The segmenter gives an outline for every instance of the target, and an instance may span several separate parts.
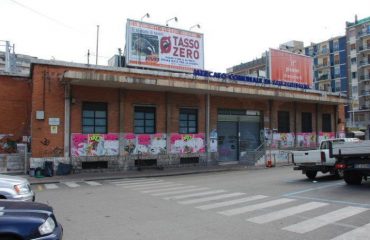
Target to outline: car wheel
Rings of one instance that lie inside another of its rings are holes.
[[[344,173],[343,169],[339,169],[335,170],[335,173],[334,174],[337,178],[342,179],[344,177]]]
[[[310,179],[312,180],[315,179],[316,175],[317,175],[317,171],[306,171],[306,176]]]
[[[358,174],[359,173],[349,172],[344,172],[344,181],[349,185],[360,185],[362,181],[362,175]]]
[[[0,194],[0,199],[6,199],[6,197],[1,195]]]
[[[0,239],[3,240],[20,240],[20,238],[16,236],[8,235],[1,236],[0,234]]]

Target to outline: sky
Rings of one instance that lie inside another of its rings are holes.
[[[82,63],[87,63],[87,51],[91,52],[90,63],[95,62],[97,34],[97,25],[99,25],[99,48],[98,65],[107,65],[108,59],[118,52],[118,48],[124,49],[125,43],[125,28],[127,19],[140,20],[147,12],[151,16],[143,20],[155,24],[165,25],[167,20],[174,17],[178,17],[178,22],[170,21],[169,26],[187,30],[195,24],[200,24],[200,29],[195,28],[191,30],[204,33],[204,55],[205,69],[210,71],[225,72],[227,68],[261,57],[261,54],[270,48],[278,48],[279,44],[294,40],[303,41],[306,47],[312,42],[316,43],[345,34],[345,21],[353,22],[357,13],[359,19],[370,17],[370,0],[338,0],[334,1],[316,0],[305,1],[289,0],[257,0],[249,1],[245,0],[211,1],[189,0],[185,1],[165,0],[106,0],[102,1],[92,0],[87,1],[79,0],[0,0],[0,40],[7,40],[15,45],[15,53],[29,55],[44,59],[51,59]],[[1,46],[0,51],[5,51]]]

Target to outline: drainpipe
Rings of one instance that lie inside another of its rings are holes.
[[[316,146],[319,146],[319,128],[318,124],[319,120],[319,105],[317,102],[315,105],[316,122]]]
[[[66,158],[70,158],[70,162],[72,165],[72,160],[70,157],[70,137],[71,139],[70,131],[71,131],[70,127],[71,115],[70,117],[71,103],[71,87],[69,82],[65,84],[65,108],[64,131],[64,157]],[[63,76],[64,78],[64,73]]]
[[[334,105],[333,107],[334,113],[334,126],[335,136],[338,137],[339,137],[338,124],[338,105]]]
[[[211,94],[207,93],[206,98],[206,137],[207,149],[206,147],[207,155],[207,162],[211,161],[210,156],[210,95]]]

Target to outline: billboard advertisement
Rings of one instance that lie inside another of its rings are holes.
[[[187,31],[149,23],[138,21],[128,19],[126,29],[126,64],[130,66],[138,66],[151,68],[187,72],[193,72],[194,69],[204,69],[204,47],[203,34],[194,32]]]
[[[302,55],[285,51],[273,49],[270,49],[270,76],[271,80],[303,84],[311,87],[313,80],[312,58],[307,56]]]

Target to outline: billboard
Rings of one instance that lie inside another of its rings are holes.
[[[188,72],[193,72],[194,69],[204,69],[204,47],[203,34],[199,33],[162,26],[128,19],[126,29],[126,64],[130,66],[138,66],[150,68]]]
[[[312,86],[313,79],[312,66],[312,58],[310,57],[285,51],[273,49],[270,49],[270,76],[271,80],[287,82],[297,83],[306,85],[310,87]]]

